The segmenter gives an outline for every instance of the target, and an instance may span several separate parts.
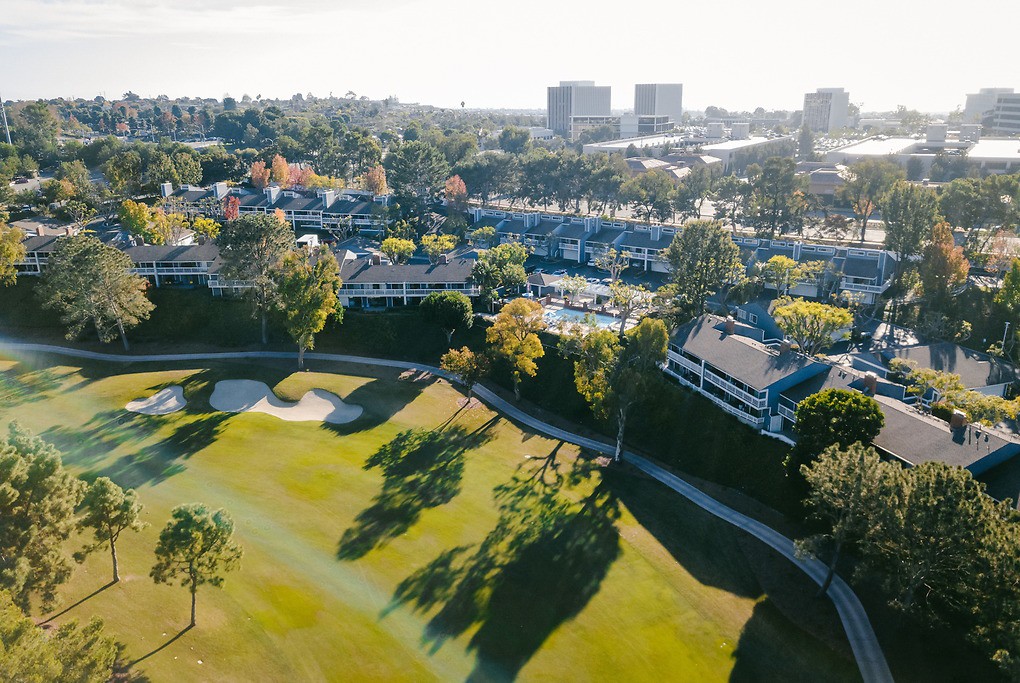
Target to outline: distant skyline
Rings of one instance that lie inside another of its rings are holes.
[[[451,107],[545,109],[546,87],[564,80],[588,79],[613,88],[613,109],[632,108],[634,83],[683,82],[685,108],[701,109],[712,104],[734,110],[802,108],[803,94],[819,87],[843,87],[865,111],[891,110],[898,106],[947,113],[964,104],[965,94],[983,87],[1020,87],[1015,54],[1015,27],[1020,24],[1020,3],[975,0],[964,7],[939,3],[862,0],[850,6],[791,0],[735,0],[723,6],[646,0],[634,16],[595,11],[593,2],[521,0],[513,4],[458,0],[434,3],[417,0],[292,0],[14,0],[0,13],[0,94],[6,99],[104,96],[113,99],[130,89],[142,96],[289,97],[294,93],[343,96],[348,90],[377,100],[393,94],[402,101]]]

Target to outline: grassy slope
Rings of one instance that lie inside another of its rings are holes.
[[[764,595],[760,567],[783,562],[741,542],[737,533],[643,479],[624,473],[579,473],[575,449],[520,431],[483,408],[457,413],[457,393],[444,384],[397,382],[387,373],[363,376],[303,373],[249,363],[162,371],[139,365],[107,378],[107,367],[48,367],[48,358],[2,364],[0,424],[14,417],[62,447],[76,472],[108,475],[140,490],[150,528],[121,542],[123,583],[99,592],[55,620],[100,614],[127,645],[129,659],[152,653],[137,666],[157,680],[257,680],[297,678],[345,680],[503,678],[518,673],[524,680],[685,678],[694,680],[854,678],[854,665],[783,616],[781,603]],[[165,646],[187,621],[187,593],[178,587],[154,586],[147,576],[154,540],[173,505],[195,501],[225,507],[234,515],[246,553],[242,568],[221,591],[205,587],[199,594],[199,627]],[[261,378],[291,399],[318,385],[366,407],[366,416],[344,428],[287,422],[263,415],[226,416],[209,411],[205,400],[215,379]],[[441,427],[472,433],[463,450],[420,461],[414,473],[364,468],[366,459],[405,428]],[[164,417],[132,416],[121,410],[125,402],[175,382],[184,382],[190,405],[186,412]],[[493,501],[494,488],[511,483],[518,465],[531,478],[544,461],[521,457],[554,454],[561,481],[549,466],[539,481],[515,487],[523,514],[500,514]],[[85,563],[63,593],[65,608],[108,582],[108,557],[99,554]],[[424,566],[456,587],[428,605],[429,584],[413,583]],[[466,545],[459,573],[432,563],[442,552]],[[529,536],[539,518],[555,532]],[[822,604],[811,619],[833,625]],[[481,573],[483,588],[475,589],[469,568]],[[393,600],[402,581],[410,601]],[[431,497],[437,505],[422,508],[420,501]]]

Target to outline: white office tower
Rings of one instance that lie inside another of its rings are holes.
[[[682,116],[683,85],[678,83],[672,84],[639,84],[635,86],[635,97],[634,114],[638,116],[668,116],[673,123],[680,124]]]
[[[611,86],[596,86],[594,81],[561,81],[558,87],[548,87],[547,126],[559,135],[570,135],[572,117],[611,116]]]
[[[1020,134],[1020,93],[1001,93],[997,95],[995,104],[991,114],[991,128],[993,133],[997,135],[1006,135],[1010,136]]]
[[[966,102],[963,114],[963,119],[965,123],[982,123],[984,118],[993,112],[999,95],[1006,94],[1014,94],[1013,88],[981,88],[979,92],[966,95]]]
[[[807,93],[804,98],[803,117],[804,124],[813,132],[829,133],[848,126],[849,122],[849,93],[841,88],[821,88],[813,93]]]

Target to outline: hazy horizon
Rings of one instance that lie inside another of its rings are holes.
[[[119,97],[129,89],[145,97],[257,97],[289,98],[294,93],[342,96],[349,91],[378,100],[393,94],[403,102],[472,108],[545,109],[546,87],[562,80],[587,79],[613,88],[613,108],[623,110],[632,105],[635,82],[683,82],[685,108],[700,110],[711,104],[733,110],[800,109],[804,93],[820,87],[845,87],[864,111],[886,111],[900,105],[931,112],[951,112],[981,87],[1020,87],[1020,76],[1010,51],[1020,8],[983,0],[968,5],[966,16],[952,8],[940,13],[938,3],[886,3],[864,0],[849,10],[790,0],[730,3],[725,7],[681,7],[663,0],[649,0],[635,18],[591,11],[591,4],[568,1],[554,5],[533,0],[491,7],[460,0],[437,5],[419,0],[382,0],[369,6],[348,1],[184,0],[171,4],[157,0],[19,0],[0,16],[0,61],[10,66],[0,78],[0,95],[7,99]],[[980,30],[961,31],[964,18],[974,16]]]

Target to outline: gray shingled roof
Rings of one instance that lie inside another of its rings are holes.
[[[423,264],[413,263],[401,265],[372,264],[370,259],[363,258],[345,261],[341,267],[341,278],[345,284],[366,283],[390,283],[413,282],[433,283],[446,282],[465,282],[469,279],[475,261],[471,259],[452,259],[446,264]]]
[[[594,234],[589,237],[587,241],[590,243],[594,243],[611,244],[625,232],[622,228],[614,228],[606,227],[600,229]]]
[[[933,344],[887,349],[881,353],[886,361],[894,357],[915,362],[920,367],[959,375],[965,388],[976,388],[1020,381],[1020,371],[1017,367],[996,358],[947,342]]]
[[[558,229],[558,236],[567,239],[581,239],[587,234],[587,229],[583,224],[577,223],[570,223],[564,224]]]
[[[56,242],[61,236],[35,236],[25,238],[22,242],[27,252],[32,252],[51,253],[56,247]]]
[[[724,331],[724,320],[718,316],[705,315],[677,329],[671,339],[671,343],[704,360],[730,376],[756,389],[761,390],[807,367],[817,366],[821,372],[826,366],[794,352],[776,355],[761,344],[740,335],[727,335]]]
[[[539,221],[537,225],[526,228],[526,229],[524,234],[534,236],[547,236],[553,233],[564,222],[554,219],[544,219]]]
[[[998,462],[1020,453],[1020,444],[1006,440],[978,425],[974,425],[962,430],[951,431],[944,422],[933,417],[920,415],[908,406],[896,400],[878,395],[877,399],[885,417],[885,425],[874,441],[874,445],[889,454],[913,465],[934,461],[964,467],[971,467],[987,457]],[[978,466],[978,472],[985,468]]]
[[[202,245],[170,246],[166,245],[149,245],[129,247],[123,251],[131,258],[133,263],[152,262],[180,262],[184,261],[211,262],[218,258],[220,252],[218,248],[213,242]]]
[[[619,246],[624,247],[654,249],[663,249],[669,246],[674,237],[674,233],[661,233],[659,239],[653,240],[651,236],[651,231],[645,230],[640,231],[628,232]]]

